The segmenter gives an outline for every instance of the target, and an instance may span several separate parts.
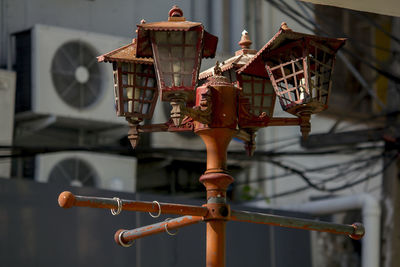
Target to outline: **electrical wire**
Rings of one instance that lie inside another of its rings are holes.
[[[337,168],[342,166],[343,167],[339,173],[335,172],[335,175],[325,179],[318,181],[323,183],[330,182],[342,177],[346,174],[364,169],[369,166],[371,166],[371,161],[372,163],[383,156],[379,154],[368,158],[362,159],[358,158],[350,161],[343,162],[312,168],[304,169],[303,172],[308,173],[319,172],[323,171],[327,169],[332,169]],[[258,178],[253,180],[240,182],[235,182],[235,185],[240,185],[257,183],[280,179],[285,178],[290,178],[294,174],[289,171],[285,172],[285,173],[272,176]],[[361,166],[353,166],[357,163],[362,163],[367,162]]]
[[[394,55],[396,55],[400,53],[400,51],[393,50],[386,48],[375,45],[377,44],[372,44],[367,42],[356,39],[350,36],[349,39],[349,41],[361,44],[371,48],[373,48],[390,53]],[[322,14],[322,18],[327,22],[332,25],[336,25],[337,22],[332,18],[330,18],[328,14]],[[305,7],[309,10],[309,11],[314,12],[314,11],[310,5],[306,5],[309,3],[302,2],[298,2],[301,7],[301,5]],[[342,35],[346,35],[343,31],[338,34]],[[311,17],[307,11],[308,18],[312,18]],[[375,22],[370,20],[371,21],[367,21],[368,23]],[[363,13],[359,12],[360,16]],[[315,20],[312,21],[316,24]],[[348,12],[353,10],[347,10]]]
[[[257,144],[258,147],[266,145],[275,144],[283,142],[291,141],[295,139],[297,139],[300,137],[297,135],[293,136],[280,139],[276,139],[269,141],[258,143]]]
[[[384,29],[382,26],[377,23],[366,14],[364,13],[353,10],[350,10],[348,11],[363,19],[368,23],[378,29],[387,36],[391,38],[393,40],[400,44],[400,39]]]
[[[125,147],[112,145],[113,146],[88,146],[66,147],[47,146],[43,147],[25,146],[0,146],[0,150],[4,149],[13,150],[9,155],[0,155],[0,158],[8,158],[31,157],[40,154],[71,151],[84,151],[97,152],[111,154],[118,154],[142,158],[146,158],[154,155],[155,154],[162,156],[167,155],[178,155],[182,156],[191,155],[197,153],[202,155],[205,154],[205,150],[194,151],[190,149],[155,148],[137,148],[134,150],[129,147]],[[296,150],[276,151],[272,150],[264,151],[256,151],[252,157],[248,157],[241,151],[228,151],[229,158],[234,160],[251,161],[258,160],[263,161],[269,158],[285,156],[313,156],[317,155],[344,154],[344,155],[356,153],[358,151],[378,150],[384,148],[384,146],[375,144],[370,146],[346,147],[342,147],[333,149],[306,151]]]
[[[294,168],[285,164],[281,162],[270,159],[269,162],[270,162],[279,167],[285,170],[287,170],[295,174],[299,177],[310,187],[316,190],[324,192],[332,192],[330,191],[335,189],[329,189],[325,187],[325,183],[326,183],[333,180],[343,176],[343,173],[340,173],[334,176],[327,179],[325,179],[321,182],[317,183],[312,182],[310,178],[307,176],[305,172]],[[354,168],[354,170],[358,170],[366,168],[364,167],[366,166],[362,166],[360,167]],[[369,161],[365,164],[369,165]]]
[[[304,15],[297,12],[293,12],[293,10],[294,9],[285,3],[289,7],[286,9],[284,8],[274,0],[266,0],[283,13],[290,17],[302,26],[307,29],[313,32],[318,32],[317,30],[307,25],[297,17],[300,17],[307,21],[315,27],[317,27],[317,24],[309,21],[308,20]],[[400,78],[393,74],[385,70],[383,70],[379,68],[367,61],[362,57],[345,48],[341,48],[343,49],[341,50],[350,56],[356,59],[368,67],[372,69],[391,80],[396,81],[394,82],[400,83]],[[287,10],[291,10],[291,12],[296,14],[296,16],[287,11]]]
[[[383,69],[377,67],[364,59],[365,56],[367,56],[371,59],[376,63],[381,64],[381,62],[367,54],[362,57],[346,48],[342,48],[342,51],[355,58],[369,67],[373,69],[378,73],[387,77],[392,77],[392,79],[396,81],[400,81],[400,77],[398,77],[391,73]],[[302,14],[298,12],[282,0],[280,0],[289,10],[298,16],[301,17],[307,21],[311,24],[317,29],[313,29],[315,30],[309,28],[309,30],[316,32],[321,32],[329,36],[330,34],[321,28],[320,24],[319,26],[314,20],[309,19]],[[365,46],[365,42],[356,41],[354,38],[348,36],[347,37],[345,33],[341,32],[335,32],[335,34],[338,34],[346,37],[350,41],[354,43],[355,45],[360,44],[364,44]],[[386,51],[395,55],[399,53],[397,52],[393,53],[393,51],[389,50]],[[368,46],[375,48],[379,48],[375,45],[370,45]],[[324,16],[324,19],[327,20],[329,16]],[[384,48],[380,48],[381,50]]]
[[[398,156],[398,154],[396,154],[384,165],[382,169],[374,173],[370,174],[367,175],[362,178],[348,184],[340,186],[333,188],[327,189],[326,192],[332,193],[343,190],[361,183],[369,179],[374,178],[383,173],[394,161]],[[290,190],[279,193],[265,197],[261,198],[255,198],[258,199],[270,199],[282,197],[299,193],[304,191],[309,190],[309,186],[302,186],[304,187],[300,187]]]

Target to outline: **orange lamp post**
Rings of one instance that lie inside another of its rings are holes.
[[[226,200],[226,189],[233,181],[227,170],[227,148],[232,138],[236,136],[246,141],[246,148],[250,155],[255,147],[254,137],[257,130],[262,127],[282,125],[300,125],[305,136],[308,132],[310,115],[326,108],[330,90],[330,82],[335,53],[344,43],[343,39],[322,38],[293,32],[284,25],[266,46],[256,53],[249,48],[251,42],[245,35],[239,43],[243,48],[235,55],[248,58],[238,65],[217,64],[210,74],[203,75],[203,84],[197,87],[201,57],[214,57],[217,42],[217,38],[206,32],[202,24],[186,21],[181,10],[175,6],[170,10],[168,22],[142,23],[138,26],[136,41],[129,45],[118,49],[99,57],[99,61],[113,62],[117,114],[126,117],[131,126],[130,138],[132,146],[135,147],[140,133],[155,131],[193,131],[203,139],[207,150],[207,169],[199,180],[205,186],[207,193],[207,202],[202,206],[194,206],[168,203],[150,202],[80,196],[76,196],[69,192],[61,193],[58,200],[61,207],[68,208],[73,206],[111,209],[113,215],[117,215],[123,210],[149,212],[154,217],[164,214],[174,214],[183,216],[174,219],[131,230],[118,230],[115,234],[115,242],[124,247],[130,247],[135,239],[162,232],[166,232],[172,235],[171,230],[205,221],[207,230],[206,267],[225,267],[225,240],[226,222],[237,221],[335,233],[348,235],[352,238],[359,239],[364,235],[364,226],[359,223],[347,225],[242,211],[231,210]],[[158,94],[172,105],[171,118],[168,122],[150,125],[139,125],[143,119],[151,118]],[[272,113],[276,96],[285,110],[299,118],[273,118]]]

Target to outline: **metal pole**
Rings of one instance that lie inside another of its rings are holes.
[[[221,220],[212,220],[207,222],[207,238],[206,249],[207,253],[206,260],[206,267],[225,267],[225,258],[226,250],[225,246],[226,232],[226,222]]]
[[[156,201],[152,202],[137,201],[129,200],[125,200],[121,199],[121,210],[137,211],[144,212],[150,212],[166,214],[186,215],[199,216],[205,216],[208,212],[207,208],[203,207],[194,206],[188,205],[174,204],[168,203],[160,203]],[[61,208],[71,208],[72,206],[87,207],[109,209],[118,209],[118,200],[115,198],[110,198],[90,197],[75,195],[74,196],[71,192],[65,191],[59,195],[58,201]]]
[[[275,215],[256,213],[255,212],[237,211],[232,210],[230,220],[235,221],[246,222],[276,226],[292,228],[308,230],[323,232],[327,232],[337,234],[343,234],[347,235],[353,239],[357,240],[362,238],[365,232],[364,227],[361,223],[355,223],[352,225],[339,224],[319,221],[304,219],[295,218]]]

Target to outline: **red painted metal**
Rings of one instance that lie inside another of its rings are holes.
[[[145,64],[153,65],[154,62],[152,58],[138,57],[136,55],[136,39],[133,39],[131,43],[104,54],[97,57],[99,63],[100,62],[110,62],[110,63],[118,61],[123,62],[127,62]]]
[[[209,78],[205,84],[197,89],[198,102],[200,101],[202,93],[206,90],[211,90],[212,100],[212,116],[210,124],[203,124],[195,121],[195,133],[205,129],[224,128],[228,128],[233,130],[237,129],[237,99],[238,89],[229,82],[226,77],[220,76],[214,76]],[[197,103],[200,105],[200,102]]]
[[[199,216],[184,216],[178,218],[170,219],[166,221],[146,226],[131,230],[127,230],[121,229],[116,232],[114,236],[114,240],[118,245],[122,245],[130,243],[130,242],[143,237],[153,235],[158,233],[167,232],[187,226],[195,224],[203,221],[203,217]],[[120,243],[121,240],[123,244]]]
[[[59,195],[58,201],[61,208],[70,208],[74,206],[81,207],[101,208],[106,209],[118,209],[118,202],[114,199],[108,198],[90,197],[74,195],[70,192],[66,191]],[[161,209],[161,213],[164,214],[190,215],[195,216],[205,216],[208,212],[207,208],[195,206],[187,205],[176,204],[166,203],[159,203]],[[159,206],[151,202],[136,201],[126,200],[122,200],[122,210],[134,211],[158,213],[159,211]]]
[[[358,223],[351,225],[338,224],[313,220],[302,219],[282,216],[243,211],[238,211],[232,210],[230,220],[234,221],[255,223],[258,224],[262,224],[299,229],[314,231],[325,232],[336,234],[342,234],[347,235],[354,239],[360,239],[364,234],[365,230],[362,224]]]
[[[206,231],[207,229],[206,252],[207,250],[206,259],[206,267],[224,267],[226,263],[226,246],[225,242],[226,238],[226,222],[222,220],[213,220],[207,222],[207,226]]]

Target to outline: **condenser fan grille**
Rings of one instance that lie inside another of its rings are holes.
[[[52,60],[51,70],[51,74],[54,86],[57,93],[64,102],[73,107],[80,109],[87,108],[98,100],[101,96],[102,91],[101,74],[101,70],[96,58],[98,54],[90,45],[81,41],[72,41],[64,44],[57,50]]]
[[[85,161],[78,158],[74,157],[72,158],[68,158],[61,161],[53,167],[50,173],[48,181],[51,182],[65,185],[80,186],[96,186],[97,175],[94,169]]]

